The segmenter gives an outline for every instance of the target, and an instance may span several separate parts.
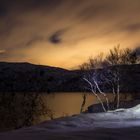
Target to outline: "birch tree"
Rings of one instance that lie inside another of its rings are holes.
[[[87,84],[87,89],[91,91],[91,93],[95,95],[95,96],[98,100],[101,105],[104,112],[105,112],[111,109],[110,107],[109,100],[107,94],[109,92],[111,92],[112,93],[114,98],[113,101],[114,105],[114,109],[115,109],[119,108],[120,96],[120,73],[119,68],[115,67],[112,70],[110,67],[105,69],[100,69],[92,70],[87,74],[83,77],[83,79]],[[105,99],[105,102],[102,100]],[[102,97],[104,98],[101,98]]]

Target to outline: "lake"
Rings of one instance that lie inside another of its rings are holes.
[[[90,93],[72,92],[53,93],[47,94],[49,93],[29,93],[31,92],[19,93],[12,92],[10,93],[1,93],[0,96],[0,105],[1,103],[0,110],[0,129],[3,130],[18,128],[23,126],[36,124],[41,122],[44,121],[61,117],[69,116],[77,114],[79,114],[81,109],[81,106],[83,102],[83,96],[86,95],[86,101],[84,106],[83,111],[87,110],[88,106],[99,103],[97,99],[94,94]],[[128,100],[132,99],[131,94],[120,94],[120,99],[123,100]],[[107,94],[109,101],[113,101],[113,94],[109,93]],[[102,99],[102,101],[105,101],[104,97],[100,96]]]
[[[81,105],[83,101],[83,95],[86,94],[86,102],[84,108],[84,110],[86,110],[88,106],[99,103],[96,97],[91,93],[72,92],[65,92],[61,93],[55,93],[47,94],[43,94],[43,98],[46,105],[52,112],[51,112],[54,118],[56,118],[64,116],[68,116],[80,113]],[[123,100],[129,100],[131,99],[131,95],[129,94],[121,94],[120,97]],[[113,98],[113,94],[109,94],[109,92],[107,95],[110,101],[112,101]],[[104,102],[105,100],[101,95],[101,99],[102,98]],[[47,119],[49,119],[48,116]]]

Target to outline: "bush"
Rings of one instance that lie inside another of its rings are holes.
[[[139,57],[137,55],[135,50],[132,50],[128,48],[124,49],[120,49],[120,46],[119,45],[110,50],[108,54],[107,54],[105,58],[103,54],[104,53],[102,53],[98,55],[94,58],[90,57],[88,61],[80,65],[79,68],[82,70],[88,70],[92,69],[101,68],[108,66],[116,65],[133,64],[135,64],[139,63]]]
[[[47,109],[45,106],[41,95],[37,93],[17,93],[11,92],[13,93],[1,93],[0,96],[0,127],[2,130],[11,129],[15,129],[20,128],[26,126],[30,126],[34,124],[38,121],[39,116],[44,115],[47,113]]]

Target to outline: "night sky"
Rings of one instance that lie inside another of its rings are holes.
[[[95,56],[101,52],[107,53],[109,49],[119,44],[122,49],[128,47],[132,48],[136,48],[140,46],[140,0],[0,0],[0,61],[21,62],[25,61],[30,63],[47,65],[56,66],[67,68],[73,68],[77,66],[85,61],[91,56]]]

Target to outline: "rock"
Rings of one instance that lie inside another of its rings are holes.
[[[119,108],[123,108],[128,109],[126,108],[131,108],[139,104],[140,104],[140,100],[132,100],[134,101],[130,100],[132,101],[121,101],[120,104]],[[87,111],[85,112],[91,113],[95,113],[104,112],[103,108],[102,108],[101,104],[94,104],[90,106],[89,106]],[[110,103],[110,110],[117,109],[114,107],[114,103]],[[105,107],[106,108],[107,108],[106,104]]]

